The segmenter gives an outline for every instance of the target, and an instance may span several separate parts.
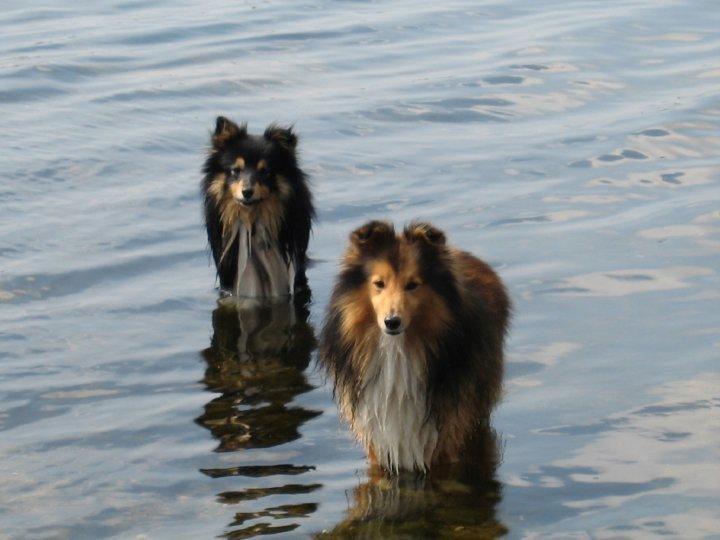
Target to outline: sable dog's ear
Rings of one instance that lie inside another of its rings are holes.
[[[217,147],[220,146],[230,139],[236,137],[244,137],[247,133],[247,128],[246,124],[239,126],[224,116],[218,116],[216,120],[216,125],[212,140],[213,145]]]
[[[444,233],[430,224],[423,222],[413,222],[405,228],[404,233],[405,238],[410,242],[421,242],[427,245],[437,247],[443,247],[446,243],[446,238]]]
[[[268,141],[276,144],[282,148],[291,152],[294,152],[298,141],[297,135],[293,131],[292,127],[284,128],[271,123],[266,129],[264,133],[264,138]]]
[[[392,243],[395,239],[395,233],[393,225],[391,223],[380,221],[370,221],[365,224],[351,233],[350,238],[350,244],[361,251],[371,251],[379,249]]]

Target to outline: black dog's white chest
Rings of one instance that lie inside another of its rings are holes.
[[[234,290],[235,295],[243,297],[266,298],[286,296],[292,294],[292,290],[295,271],[293,263],[285,260],[276,241],[270,237],[264,227],[255,227],[252,231],[240,223],[237,234],[238,248],[237,275]]]

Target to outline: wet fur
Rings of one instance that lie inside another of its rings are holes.
[[[333,378],[341,413],[365,447],[371,459],[387,469],[425,469],[436,464],[458,462],[467,456],[474,433],[488,422],[489,415],[501,395],[503,368],[503,348],[510,312],[510,302],[502,281],[489,266],[470,254],[445,245],[445,234],[428,224],[414,222],[398,236],[390,223],[370,222],[352,233],[332,295],[321,338],[320,359]],[[389,272],[402,283],[417,279],[422,284],[411,294],[396,292],[397,300],[381,301],[374,297],[371,282],[374,273]],[[377,310],[383,310],[384,302],[395,302],[393,309],[403,311],[410,321],[401,336],[388,336],[381,331]]]
[[[204,199],[204,210],[207,235],[221,289],[255,297],[278,296],[306,289],[306,254],[312,223],[315,213],[306,176],[299,166],[296,153],[297,137],[291,128],[283,128],[273,125],[269,126],[262,136],[248,134],[246,125],[238,125],[224,117],[218,117],[209,152],[203,168],[204,176],[201,186]],[[240,184],[232,177],[232,170],[244,170],[254,183],[256,196],[262,201],[252,206],[244,206],[238,202]],[[257,282],[244,287],[242,280]]]

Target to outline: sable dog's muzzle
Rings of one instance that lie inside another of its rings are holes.
[[[395,335],[400,334],[403,330],[402,325],[402,321],[399,315],[392,314],[384,317],[384,331],[391,335]]]

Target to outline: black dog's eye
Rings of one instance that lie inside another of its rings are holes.
[[[386,286],[385,285],[384,281],[381,280],[377,280],[372,283],[379,289],[382,289]]]
[[[239,167],[235,167],[231,169],[230,172],[232,175],[236,176],[240,173],[241,169]]]
[[[411,281],[407,283],[405,287],[405,290],[410,291],[415,290],[419,285],[418,283],[414,281]]]

